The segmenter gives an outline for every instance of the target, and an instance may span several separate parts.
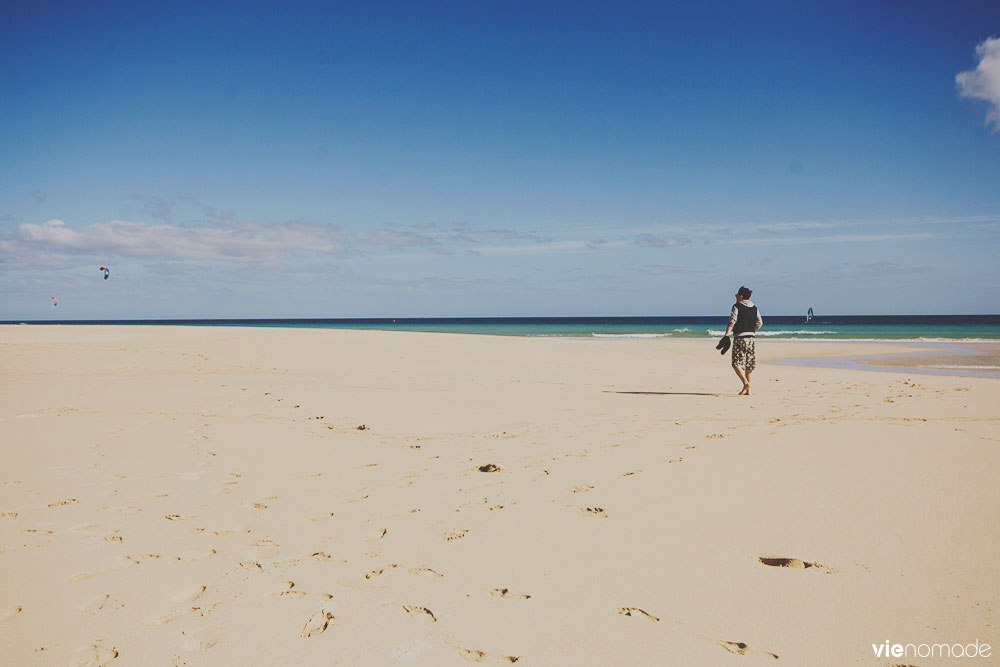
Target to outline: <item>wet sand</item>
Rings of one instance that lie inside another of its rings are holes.
[[[1000,343],[965,343],[949,345],[944,353],[927,352],[913,355],[895,355],[888,357],[880,357],[863,360],[863,363],[885,366],[956,370],[991,371],[1000,371]]]

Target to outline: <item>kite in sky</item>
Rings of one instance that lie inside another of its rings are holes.
[[[52,299],[53,303],[53,306],[58,306],[58,302],[59,304],[58,298],[57,298],[53,296]]]
[[[99,270],[103,271],[104,273],[104,280],[107,280],[109,276],[110,270],[109,272],[109,268],[101,266]]]

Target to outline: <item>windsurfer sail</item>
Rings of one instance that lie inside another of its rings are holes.
[[[810,323],[814,316],[813,308],[809,307],[806,317],[806,324]]]

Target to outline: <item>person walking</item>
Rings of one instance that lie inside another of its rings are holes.
[[[759,310],[750,299],[752,291],[745,286],[741,286],[735,296],[737,300],[732,309],[724,337],[728,337],[731,330],[733,334],[732,357],[732,367],[743,384],[743,388],[738,395],[751,395],[751,372],[756,369],[755,346],[755,333],[762,327],[763,323]]]

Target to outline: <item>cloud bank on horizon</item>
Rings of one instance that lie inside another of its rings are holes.
[[[56,219],[40,223],[22,223],[0,235],[0,275],[6,280],[3,290],[67,291],[67,314],[89,320],[109,287],[92,280],[95,262],[116,267],[111,288],[122,290],[126,310],[113,316],[159,317],[142,305],[146,295],[185,304],[174,317],[423,316],[522,314],[526,295],[564,296],[564,308],[528,314],[590,314],[587,298],[618,293],[627,301],[616,314],[633,314],[667,299],[676,304],[673,314],[706,314],[698,285],[719,280],[722,300],[734,282],[764,285],[775,309],[796,312],[799,308],[794,292],[810,284],[814,302],[834,284],[837,293],[826,294],[826,312],[851,310],[848,304],[861,292],[883,291],[919,303],[918,295],[932,293],[934,284],[950,280],[928,250],[965,237],[1000,240],[1000,215],[940,218],[776,221],[753,224],[676,224],[639,227],[611,224],[530,233],[458,223],[387,224],[375,229],[353,229],[339,224],[301,221],[263,222],[226,217],[185,223],[113,220],[75,227]],[[892,261],[902,247],[910,247],[908,263]],[[270,299],[283,299],[297,307],[276,310]],[[819,261],[801,248],[812,248],[827,259]],[[373,303],[373,308],[345,307],[343,303]],[[473,310],[486,299],[493,303],[489,310]]]
[[[1000,215],[976,217],[776,222],[771,223],[658,225],[646,231],[609,224],[598,228],[579,227],[570,239],[498,229],[478,230],[468,223],[445,225],[426,223],[412,225],[417,231],[400,229],[398,223],[379,229],[350,232],[338,224],[300,221],[262,222],[244,219],[185,225],[116,220],[74,227],[59,219],[37,223],[22,223],[9,232],[0,232],[0,247],[6,264],[20,266],[19,270],[42,271],[51,268],[88,266],[92,257],[269,264],[274,268],[287,268],[302,255],[324,256],[337,260],[373,255],[372,246],[399,252],[477,255],[483,253],[527,254],[606,250],[626,246],[654,249],[672,249],[695,243],[706,246],[747,245],[783,246],[892,241],[906,239],[944,239],[961,226],[987,233],[998,229]],[[613,239],[605,238],[609,233],[618,235]],[[898,230],[887,234],[887,226]]]

